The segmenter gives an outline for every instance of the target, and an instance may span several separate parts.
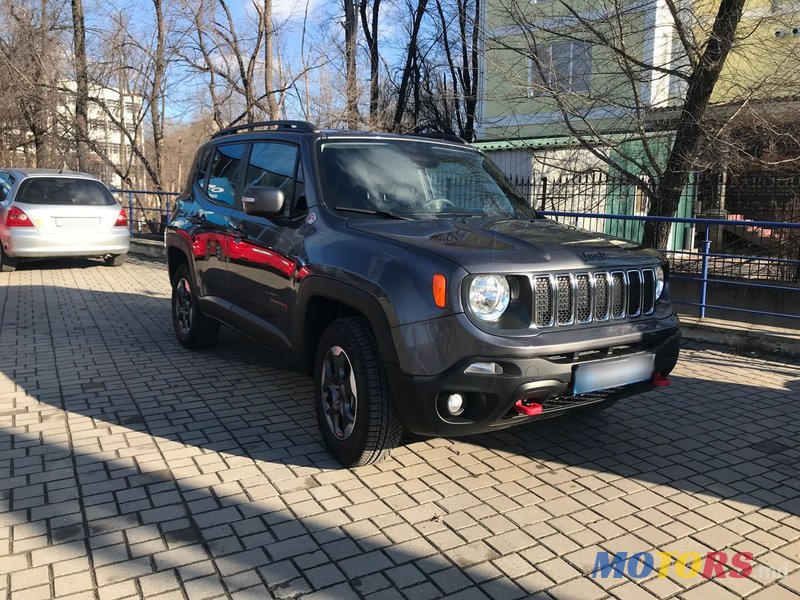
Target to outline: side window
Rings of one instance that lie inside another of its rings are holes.
[[[209,160],[211,152],[211,147],[206,147],[198,157],[197,164],[197,168],[195,176],[195,181],[201,189],[205,190],[206,186],[209,166]]]
[[[230,206],[234,205],[239,192],[238,183],[242,160],[247,144],[231,144],[216,147],[208,172],[207,195],[216,202]]]
[[[294,208],[298,196],[302,193],[302,177],[297,178],[296,171],[297,161],[299,150],[297,146],[290,144],[270,142],[254,143],[251,150],[245,187],[254,186],[273,186],[282,190],[287,201]]]
[[[4,202],[8,198],[8,194],[14,182],[13,177],[6,173],[0,173],[0,202]]]

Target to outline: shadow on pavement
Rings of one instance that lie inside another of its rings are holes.
[[[532,597],[536,587],[505,576],[487,561],[512,553],[487,541],[465,539],[449,550],[443,521],[464,509],[446,504],[447,498],[468,490],[480,497],[478,482],[501,461],[520,471],[515,481],[534,494],[503,496],[491,515],[502,514],[522,531],[553,517],[537,508],[536,486],[555,488],[567,496],[588,490],[572,481],[578,474],[597,474],[605,484],[628,477],[645,486],[663,485],[678,491],[723,499],[743,513],[769,506],[799,516],[800,379],[793,379],[786,389],[754,370],[752,386],[678,375],[668,390],[624,400],[598,417],[562,418],[453,442],[448,440],[422,441],[400,450],[395,461],[350,471],[339,468],[318,440],[309,379],[240,335],[225,331],[216,350],[196,354],[182,349],[172,335],[168,299],[155,295],[117,293],[64,287],[10,285],[0,292],[2,315],[0,334],[0,407],[0,505],[4,522],[25,523],[51,544],[68,544],[91,557],[95,585],[177,568],[181,581],[224,582],[223,594],[264,584],[278,598],[326,587],[328,599],[364,596],[406,578],[408,598],[452,592],[488,578],[481,591],[490,597]],[[371,490],[382,476],[395,495],[377,497]],[[414,481],[426,492],[413,498]],[[22,399],[22,391],[45,405]],[[603,497],[594,504],[601,519]],[[578,599],[566,590],[555,597]],[[536,540],[525,550],[536,556]],[[684,361],[699,360],[689,351]],[[409,535],[407,521],[417,528]],[[785,366],[794,375],[797,365]]]

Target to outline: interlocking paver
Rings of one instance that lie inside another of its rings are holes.
[[[398,450],[393,461],[354,470],[339,469],[318,441],[309,380],[264,350],[230,331],[223,331],[218,348],[198,355],[181,349],[170,332],[169,291],[164,264],[133,259],[122,268],[108,269],[85,260],[35,263],[0,277],[0,593],[11,598],[94,597],[104,600],[131,598],[297,598],[508,598],[525,597],[630,599],[732,597],[778,600],[800,598],[800,490],[796,484],[800,417],[797,363],[728,354],[711,346],[690,346],[683,352],[670,388],[620,402],[613,410],[592,418],[571,417],[462,440],[417,440]],[[598,551],[653,551],[660,548],[678,552],[717,550],[752,552],[757,558],[751,577],[710,581],[677,578],[672,563],[667,577],[591,579]]]

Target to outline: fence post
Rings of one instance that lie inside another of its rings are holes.
[[[710,235],[710,224],[706,222],[705,227],[704,241],[703,239],[701,282],[700,309],[700,319],[705,318],[706,311],[708,276],[709,260],[709,255],[711,242]]]
[[[541,177],[542,186],[541,197],[541,207],[540,209],[543,213],[546,209],[546,200],[547,182],[548,180],[546,176]]]
[[[134,234],[134,226],[133,213],[134,215],[133,206],[133,198],[134,196],[132,191],[128,191],[128,205],[129,219],[128,217],[129,224],[129,228],[131,236],[135,235]]]
[[[169,224],[170,220],[170,197],[168,196],[164,196],[165,200],[166,206],[165,212],[166,218],[165,224]]]

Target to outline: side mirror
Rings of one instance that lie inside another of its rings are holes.
[[[242,196],[242,202],[245,213],[249,215],[269,218],[277,216],[282,213],[284,205],[284,195],[282,191],[276,187],[270,186],[252,186],[246,188]]]

